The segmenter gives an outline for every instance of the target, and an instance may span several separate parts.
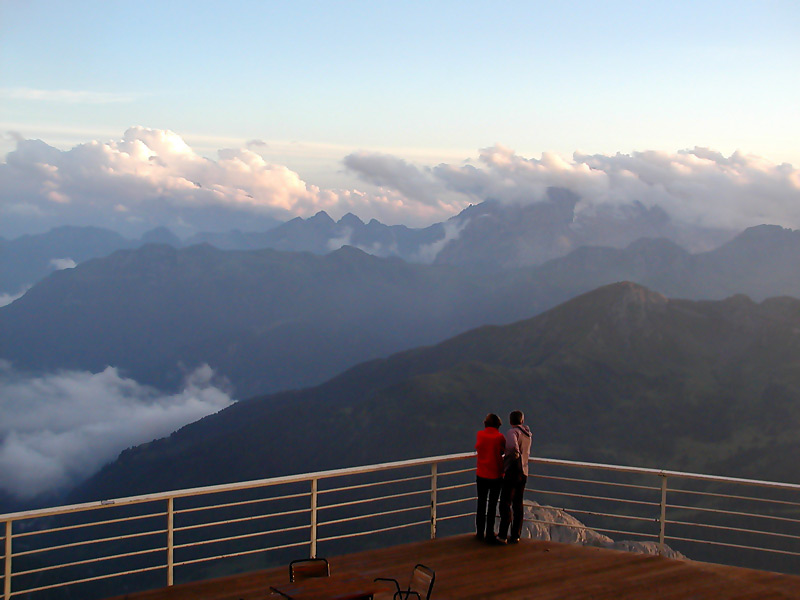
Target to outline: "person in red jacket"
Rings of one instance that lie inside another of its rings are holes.
[[[477,459],[476,479],[477,487],[476,538],[490,542],[497,540],[494,530],[495,514],[503,480],[503,455],[506,444],[505,436],[498,431],[502,423],[500,419],[496,414],[490,413],[484,418],[484,429],[478,432],[476,441]]]

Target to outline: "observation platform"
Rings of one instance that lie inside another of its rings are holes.
[[[406,582],[415,564],[422,563],[434,569],[436,578],[431,600],[518,600],[527,599],[614,600],[669,599],[716,600],[735,599],[739,600],[800,599],[800,577],[750,569],[584,546],[526,539],[516,545],[492,546],[476,541],[472,535],[459,535],[338,556],[327,556],[332,574],[343,571],[356,572],[372,577],[392,577]],[[271,586],[288,581],[288,567],[280,567],[115,597],[114,600],[267,600]]]

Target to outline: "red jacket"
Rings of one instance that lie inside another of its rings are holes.
[[[503,477],[503,454],[505,449],[506,441],[504,436],[497,428],[491,427],[487,427],[477,433],[477,439],[475,447],[477,451],[477,476],[482,478],[491,479],[498,479]]]

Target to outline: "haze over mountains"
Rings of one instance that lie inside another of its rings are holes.
[[[27,484],[28,496],[52,481],[65,488],[128,445],[161,436],[176,426],[220,409],[237,399],[318,385],[359,363],[442,341],[481,325],[503,325],[531,317],[583,293],[617,281],[632,281],[674,298],[719,299],[743,293],[758,301],[771,296],[800,295],[800,233],[776,226],[755,226],[717,247],[731,232],[678,226],[656,208],[632,206],[577,216],[575,195],[565,190],[550,187],[547,201],[524,206],[490,201],[470,207],[446,222],[422,229],[367,223],[350,214],[336,222],[323,212],[307,220],[296,219],[264,232],[209,234],[182,242],[166,229],[153,230],[135,241],[95,228],[59,228],[46,234],[2,242],[0,257],[4,282],[44,277],[26,293],[0,310],[0,391],[17,404],[4,400],[5,425],[0,425],[0,472],[34,456],[30,473],[47,474]],[[74,416],[75,430],[50,431],[47,417],[26,417],[23,407],[45,394]],[[127,414],[114,422],[137,424],[132,438],[97,416]]]
[[[324,211],[308,219],[297,218],[264,231],[201,232],[182,241],[165,227],[155,229],[135,240],[127,239],[114,232],[94,227],[59,227],[45,234],[27,235],[9,241],[0,239],[0,294],[17,295],[67,261],[75,264],[91,258],[106,256],[115,250],[136,248],[146,243],[162,243],[182,247],[205,242],[224,250],[248,250],[269,248],[288,251],[307,251],[324,255],[348,244],[376,256],[395,256],[410,262],[452,264],[474,268],[497,269],[536,265],[585,245],[623,247],[642,237],[666,237],[692,251],[708,250],[733,237],[736,231],[689,226],[675,222],[660,208],[633,204],[621,207],[595,207],[591,213],[576,213],[577,196],[565,188],[548,188],[544,201],[528,204],[488,201],[468,208],[445,222],[417,230],[402,225],[388,226],[373,219],[367,224],[351,213],[334,222]]]
[[[449,265],[410,264],[395,258],[379,258],[347,246],[325,256],[268,250],[223,251],[204,244],[181,249],[163,245],[147,245],[56,272],[14,303],[0,309],[0,357],[25,370],[75,369],[97,371],[113,365],[141,382],[173,390],[190,371],[206,363],[231,382],[239,397],[317,384],[359,362],[423,344],[430,344],[483,324],[503,324],[531,316],[595,287],[622,280],[637,282],[673,297],[720,299],[740,292],[757,299],[779,295],[800,295],[800,274],[795,267],[800,251],[800,234],[778,227],[766,226],[751,229],[716,250],[692,255],[668,240],[640,240],[623,249],[586,247],[538,266],[511,270],[478,270]]]
[[[127,451],[78,490],[72,499],[99,498],[451,452],[469,450],[483,414],[490,411],[506,414],[510,409],[524,408],[534,435],[537,455],[681,469],[792,481],[797,480],[793,458],[800,449],[800,375],[795,366],[800,358],[800,300],[785,297],[766,300],[759,304],[739,295],[723,301],[673,300],[633,283],[618,283],[589,292],[536,317],[505,326],[484,326],[438,344],[365,363],[320,386],[242,401],[158,441]]]

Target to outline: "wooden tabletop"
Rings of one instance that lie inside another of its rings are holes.
[[[361,600],[371,599],[375,593],[383,589],[383,585],[375,582],[373,578],[355,572],[340,572],[327,577],[314,577],[283,584],[274,585],[270,588],[294,600]]]

